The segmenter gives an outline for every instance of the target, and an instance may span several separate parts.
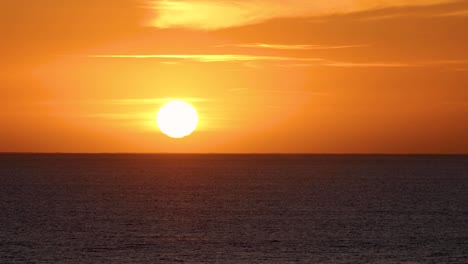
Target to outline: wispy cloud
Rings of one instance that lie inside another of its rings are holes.
[[[367,67],[387,67],[391,68],[400,67],[438,67],[443,66],[464,65],[468,65],[468,60],[432,60],[430,61],[423,61],[401,62],[348,62],[332,61],[328,61],[324,63],[325,66],[338,67],[348,67],[352,68]]]
[[[464,9],[466,10],[461,10],[457,11],[449,12],[442,13],[436,16],[445,17],[464,17],[468,16],[468,9]]]
[[[52,105],[62,104],[79,105],[109,105],[130,106],[134,106],[153,105],[162,104],[174,100],[181,100],[192,103],[197,102],[207,102],[213,99],[207,98],[172,98],[166,97],[164,98],[142,98],[108,99],[93,99],[71,100],[49,101],[40,102],[41,104]]]
[[[76,117],[87,118],[92,118],[108,120],[151,120],[154,116],[154,112],[143,112],[139,113],[91,113],[75,114]]]
[[[368,14],[357,18],[360,20],[369,21],[378,20],[397,19],[405,17],[424,18],[437,18],[460,17],[464,17],[468,16],[468,9],[462,9],[460,10],[453,10],[449,11],[445,10],[431,10],[423,12],[415,10],[401,10],[400,12],[396,12],[375,14]]]
[[[128,99],[106,99],[101,101],[101,102],[110,104],[127,105],[144,105],[151,104],[149,105],[165,103],[174,100],[181,100],[192,103],[193,102],[206,102],[211,100],[213,99],[205,98],[192,98],[194,97],[186,98],[171,98],[167,97],[169,98],[140,98],[134,99],[136,98]]]
[[[287,50],[319,50],[340,49],[354,48],[363,47],[367,47],[370,45],[322,45],[288,44],[276,44],[256,43],[252,43],[250,44],[240,44],[222,45],[214,46],[217,47],[229,47],[252,48],[270,49]]]
[[[160,28],[181,27],[209,30],[219,29],[258,23],[271,19],[283,17],[296,17],[319,16],[362,11],[388,7],[413,6],[423,6],[444,3],[455,2],[455,0],[358,0],[351,1],[347,0],[255,0],[190,0],[146,0],[146,6],[151,13],[151,17],[148,22],[149,25]]]
[[[244,88],[233,88],[235,89],[230,89],[229,92],[235,94],[252,94],[252,93],[264,95],[262,94],[276,94],[281,96],[286,95],[310,95],[308,96],[315,95],[324,95],[328,93],[309,91],[304,90],[278,89],[253,89],[255,90]]]
[[[250,63],[257,63],[266,62],[277,63],[270,65],[285,67],[311,67],[315,66],[330,67],[356,68],[371,67],[382,68],[386,67],[390,68],[405,67],[435,67],[456,65],[460,66],[468,64],[468,60],[439,60],[417,61],[406,62],[390,61],[378,61],[360,62],[331,60],[322,58],[302,57],[280,56],[265,56],[251,55],[229,54],[199,54],[195,55],[191,54],[143,54],[139,55],[131,54],[110,54],[106,55],[89,55],[88,57],[94,58],[113,59],[157,59],[161,60],[165,63],[169,60],[178,60],[204,63],[225,62],[239,62],[251,67]],[[257,68],[260,64],[255,64]]]
[[[323,65],[333,67],[338,67],[359,68],[366,68],[375,67],[379,68],[384,67],[388,68],[409,67],[413,67],[420,66],[417,64],[405,63],[385,62],[358,62],[360,63],[354,62],[335,62],[329,61],[331,62],[327,62]]]
[[[272,61],[289,60],[294,59],[289,57],[273,56],[264,56],[248,55],[226,54],[199,54],[195,55],[185,54],[174,54],[170,55],[166,54],[113,54],[109,55],[90,55],[87,57],[96,58],[109,58],[132,59],[166,59],[183,60],[187,60],[201,62],[225,62],[258,61]]]

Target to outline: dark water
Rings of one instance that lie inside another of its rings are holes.
[[[468,263],[468,156],[357,156],[199,155],[0,155],[0,263],[176,263],[180,262],[201,263]]]

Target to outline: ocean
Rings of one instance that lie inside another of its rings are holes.
[[[1,154],[0,159],[0,263],[383,263],[468,263],[468,156],[408,155],[187,155],[165,154],[152,155],[134,154]]]

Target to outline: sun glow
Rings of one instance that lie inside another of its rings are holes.
[[[194,107],[187,103],[182,101],[171,101],[161,107],[157,115],[157,123],[162,133],[170,137],[175,138],[182,138],[187,136],[191,134],[196,129],[198,122],[198,116],[197,112]]]

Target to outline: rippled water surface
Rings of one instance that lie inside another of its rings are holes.
[[[319,263],[468,263],[468,156],[331,156],[309,155],[11,155],[0,155],[0,263],[7,263]]]

